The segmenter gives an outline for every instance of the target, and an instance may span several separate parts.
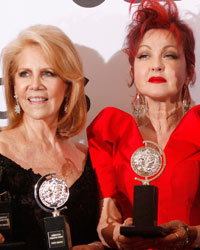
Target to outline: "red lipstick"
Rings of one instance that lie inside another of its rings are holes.
[[[166,82],[166,79],[162,77],[151,77],[148,81],[152,83],[158,84]]]

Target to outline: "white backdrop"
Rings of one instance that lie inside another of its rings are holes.
[[[124,0],[54,0],[19,0],[15,1],[11,0],[0,1],[0,7],[1,12],[0,19],[0,50],[18,34],[23,29],[31,25],[38,24],[50,24],[60,27],[70,38],[75,44],[83,61],[85,76],[90,80],[86,87],[86,94],[90,97],[91,107],[88,113],[87,126],[102,108],[108,106],[114,106],[131,113],[131,107],[130,103],[135,92],[134,88],[128,88],[127,84],[129,80],[129,66],[127,57],[121,51],[126,33],[126,27],[130,20],[129,11],[129,3]],[[200,34],[199,30],[200,16],[200,0],[180,0],[175,2],[179,9],[181,17],[188,23],[193,30],[196,40],[196,66],[197,78],[196,85],[191,88],[191,94],[195,104],[200,104],[200,59]],[[0,112],[1,118],[3,118],[6,108],[2,85],[0,88]],[[100,3],[94,7],[82,7],[77,2],[88,3]],[[77,139],[85,139],[85,130],[76,138]],[[5,119],[0,119],[0,126],[7,124]]]

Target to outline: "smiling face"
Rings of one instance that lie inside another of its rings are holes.
[[[45,120],[48,119],[52,120],[57,121],[60,107],[66,95],[67,85],[60,77],[55,74],[54,70],[50,64],[47,60],[43,52],[39,46],[35,45],[29,45],[24,48],[18,55],[16,60],[17,66],[17,70],[15,74],[14,80],[14,84],[15,92],[18,96],[20,105],[24,112],[24,116],[28,116],[34,119],[41,119]]]
[[[167,30],[161,29],[152,29],[146,32],[139,46],[133,67],[135,84],[138,91],[146,97],[154,100],[161,101],[165,101],[170,100],[170,102],[176,102],[181,101],[182,95],[182,89],[184,84],[188,84],[189,80],[187,76],[185,56],[181,44],[177,44],[177,42],[173,34]]]

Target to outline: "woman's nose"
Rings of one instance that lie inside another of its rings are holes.
[[[36,76],[38,77],[32,77],[30,85],[31,89],[37,90],[38,89],[42,89],[43,87],[42,81],[41,81],[40,77]]]
[[[153,66],[152,69],[154,71],[161,71],[162,69],[162,67],[160,66]]]
[[[153,63],[152,67],[152,71],[157,71],[155,72],[160,71],[161,71],[165,68],[164,67],[162,60],[159,58],[155,58],[152,63]]]

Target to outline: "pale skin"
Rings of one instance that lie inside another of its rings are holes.
[[[38,173],[42,176],[50,173],[54,173],[65,181],[70,188],[81,175],[84,169],[88,148],[84,145],[62,137],[58,137],[56,133],[56,122],[58,119],[58,113],[61,105],[67,93],[68,86],[60,77],[56,75],[53,69],[40,48],[35,45],[30,45],[25,47],[17,57],[17,63],[18,67],[15,75],[14,84],[15,91],[19,98],[20,107],[24,110],[23,121],[19,126],[13,129],[2,131],[0,134],[0,153],[9,158],[25,169],[32,169],[34,173]],[[97,249],[96,245],[82,245],[71,248],[74,249]],[[0,242],[4,241],[0,234]],[[70,230],[67,223],[67,230]],[[101,246],[100,242],[96,242]]]
[[[144,140],[150,140],[155,142],[163,149],[164,149],[172,133],[177,126],[184,115],[182,103],[182,90],[184,85],[188,85],[191,79],[187,72],[186,63],[184,52],[181,44],[178,44],[173,34],[166,30],[160,29],[153,29],[146,32],[139,46],[135,59],[134,64],[131,69],[137,91],[141,93],[145,98],[147,110],[146,114],[148,119],[146,123],[139,127],[139,129]],[[120,234],[120,225],[132,225],[133,221],[128,217],[124,222],[116,201],[112,198],[105,198],[101,200],[101,214],[98,229],[99,236],[104,244],[112,248],[131,249],[144,250],[150,248],[155,248],[159,246],[159,249],[171,249],[172,245],[178,241],[183,241],[186,239],[185,230],[183,227],[172,228],[174,232],[162,239],[145,239],[137,237],[128,238]],[[188,227],[194,237],[200,229],[199,227]],[[162,80],[157,82],[150,79],[161,76]],[[179,231],[180,237],[177,239],[175,232]],[[169,229],[172,224],[162,226]]]
[[[185,56],[182,47],[177,45],[177,42],[174,36],[169,34],[169,31],[163,30],[150,30],[145,35],[140,45],[135,59],[134,68],[134,77],[137,90],[145,96],[148,110],[147,115],[149,119],[149,123],[142,126],[139,128],[144,139],[152,139],[164,149],[171,134],[183,117],[182,101],[181,97],[183,85],[188,85],[189,81],[189,77],[187,76]],[[166,82],[157,83],[148,81],[153,77],[159,77],[165,78]]]

